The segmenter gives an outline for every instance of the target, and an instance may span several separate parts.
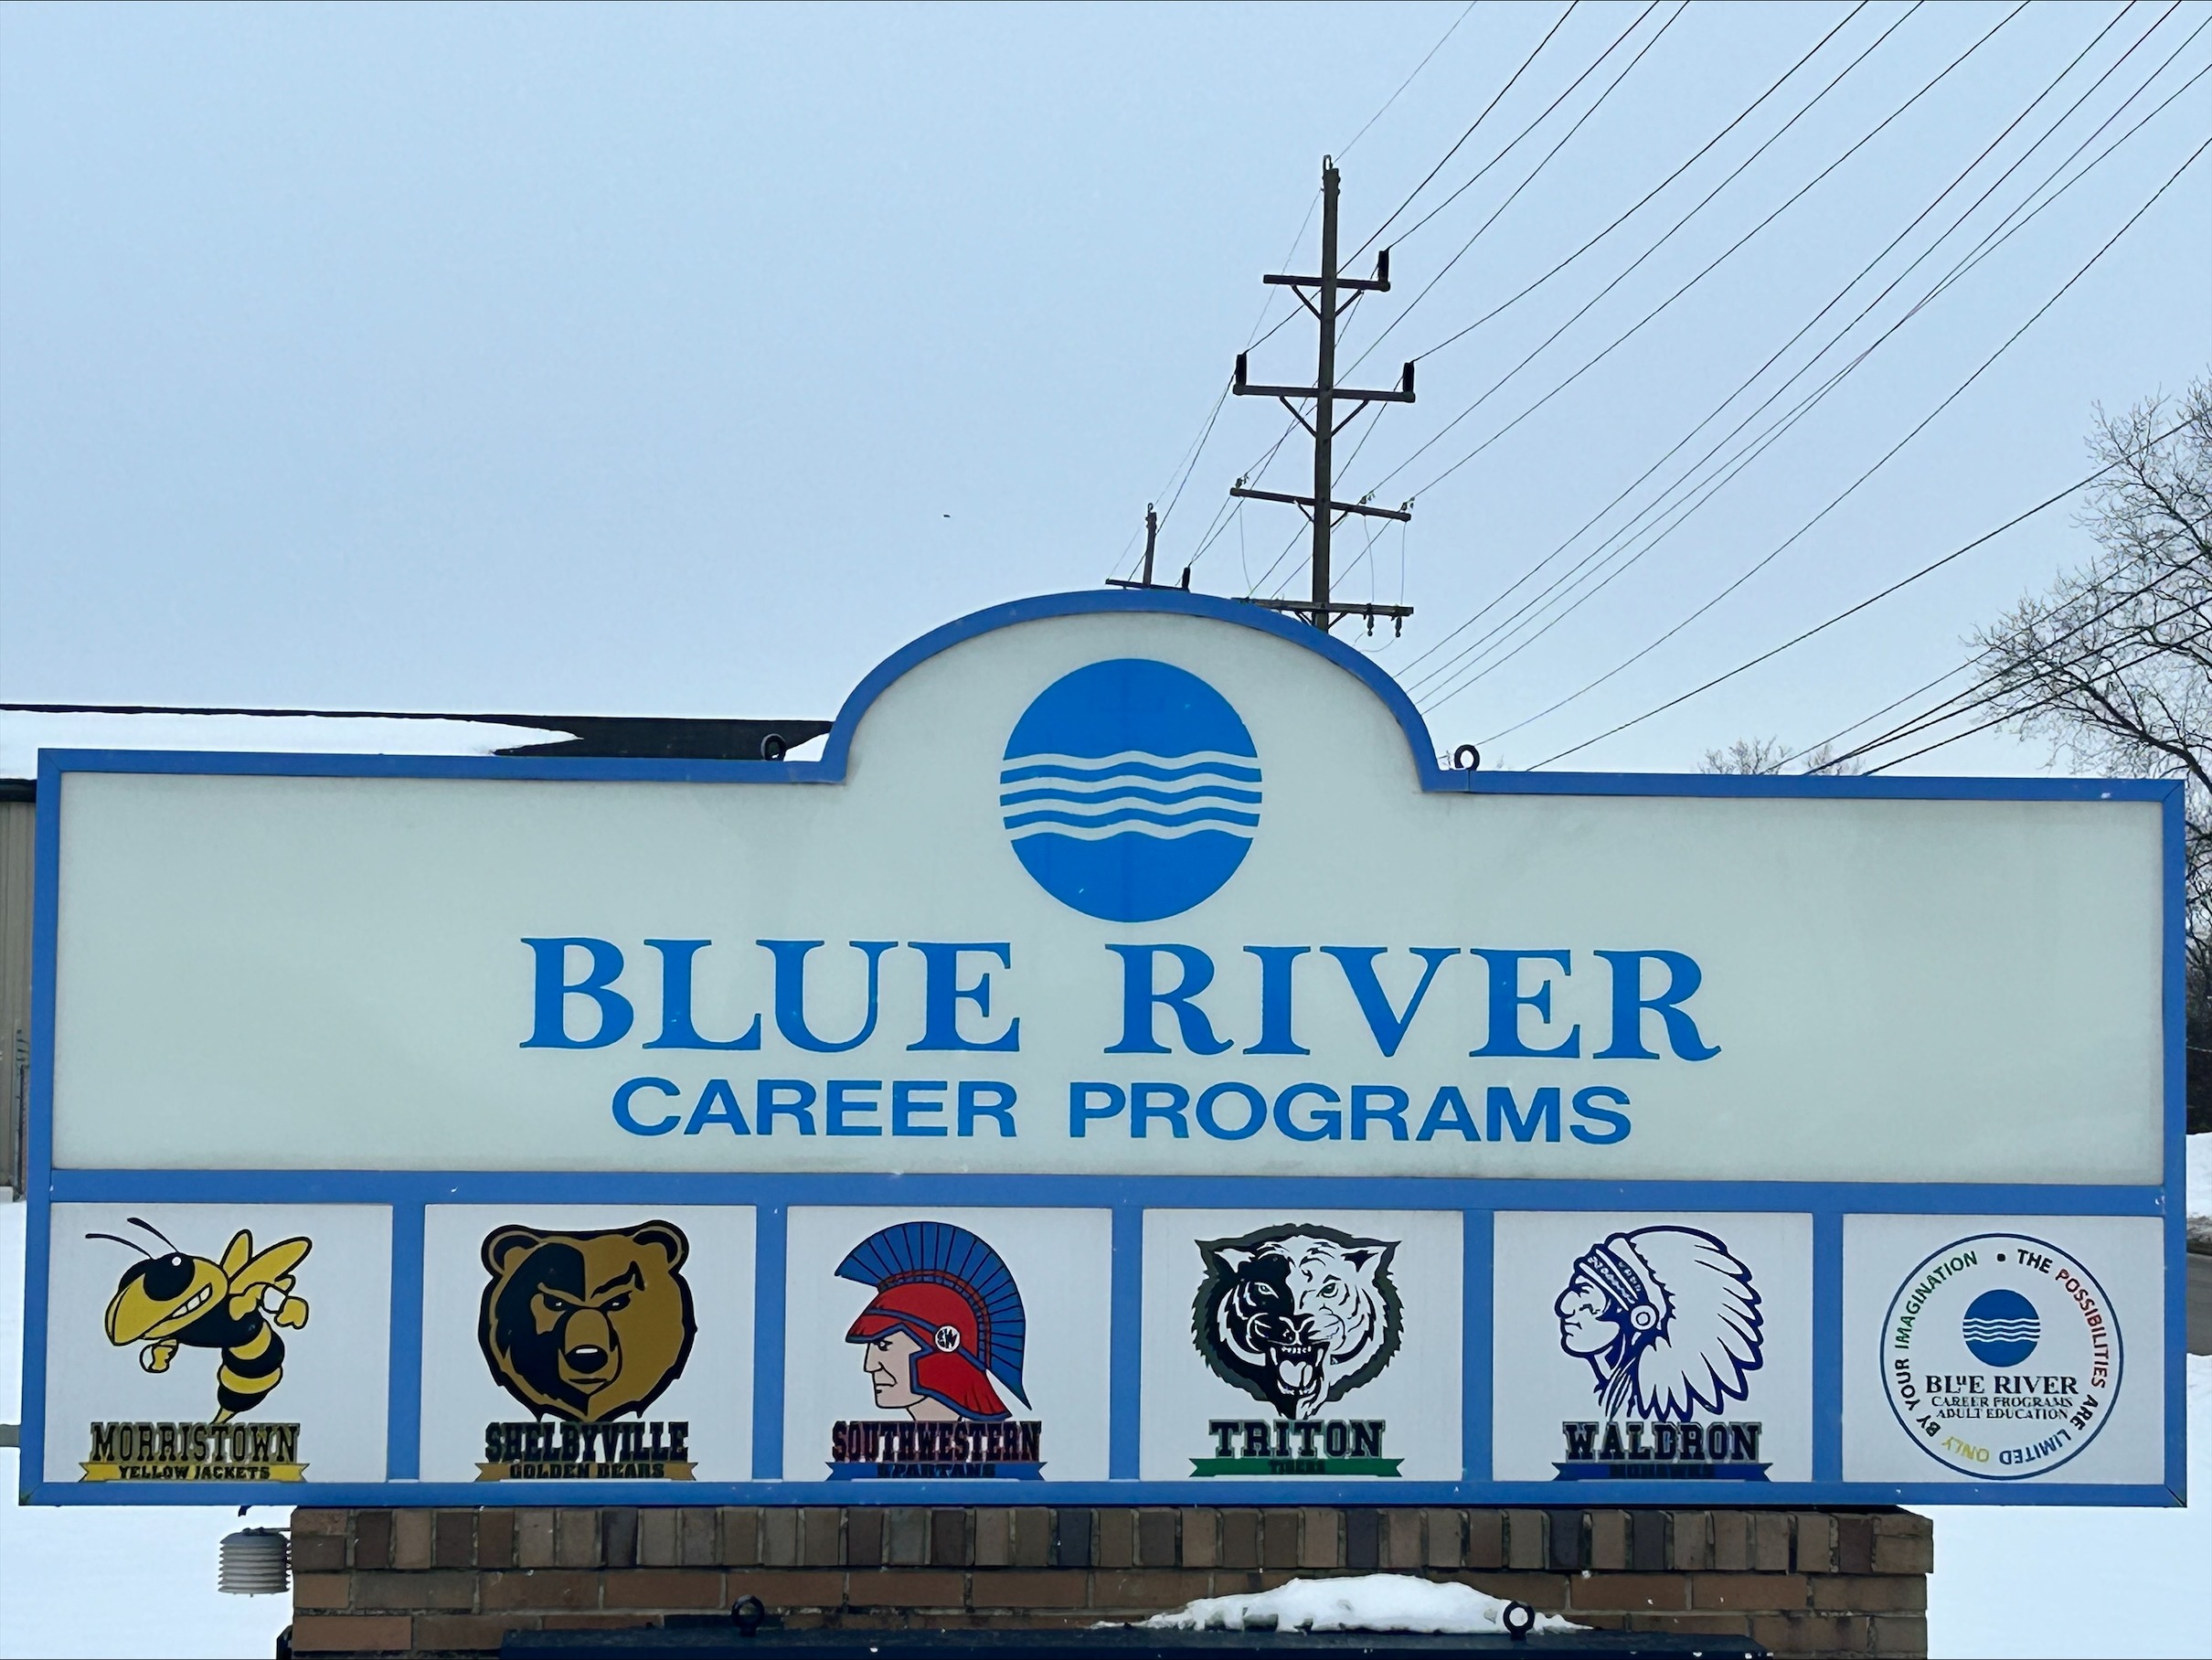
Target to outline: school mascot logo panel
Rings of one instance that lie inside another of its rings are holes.
[[[214,1351],[213,1415],[201,1421],[112,1421],[91,1424],[90,1455],[82,1463],[85,1481],[139,1480],[303,1480],[299,1423],[235,1421],[265,1407],[282,1381],[287,1347],[277,1327],[302,1330],[308,1325],[310,1305],[297,1292],[297,1269],[314,1248],[306,1237],[288,1238],[258,1250],[250,1229],[236,1230],[218,1259],[198,1255],[177,1245],[150,1221],[132,1216],[126,1221],[147,1240],[96,1231],[86,1238],[112,1241],[139,1254],[122,1272],[103,1314],[104,1335],[114,1348],[137,1348],[139,1367],[147,1374],[167,1375],[186,1350]]]
[[[1601,1418],[1563,1421],[1566,1458],[1557,1465],[1558,1479],[1768,1479],[1760,1451],[1762,1423],[1729,1415],[1733,1404],[1748,1401],[1752,1374],[1762,1367],[1763,1317],[1750,1271],[1721,1239],[1700,1229],[1666,1225],[1609,1233],[1574,1261],[1554,1304],[1561,1351],[1588,1364]]]
[[[1362,1239],[1317,1224],[1271,1227],[1236,1239],[1199,1242],[1207,1272],[1193,1306],[1194,1334],[1201,1354],[1218,1376],[1288,1418],[1308,1417],[1378,1375],[1398,1350],[1403,1311],[1388,1271],[1398,1242]]]
[[[1029,1407],[1023,1378],[1027,1322],[1018,1285],[1000,1253],[974,1232],[941,1220],[912,1220],[880,1229],[854,1247],[836,1269],[836,1277],[869,1287],[874,1294],[845,1335],[856,1348],[877,1410],[905,1414],[901,1419],[838,1421],[832,1428],[831,1479],[1039,1479],[1042,1469],[1040,1422],[1015,1417],[1005,1397]]]
[[[646,1420],[643,1415],[684,1371],[697,1335],[693,1293],[682,1272],[690,1243],[676,1225],[654,1218],[629,1228],[569,1232],[513,1224],[494,1229],[482,1243],[482,1264],[487,1275],[479,1307],[477,1340],[493,1381],[534,1416],[531,1422],[488,1423],[479,1479],[691,1479],[688,1420]]]
[[[1234,1238],[1196,1241],[1205,1272],[1192,1305],[1192,1336],[1198,1354],[1214,1375],[1271,1410],[1271,1418],[1208,1420],[1215,1454],[1192,1460],[1196,1475],[1398,1475],[1401,1459],[1383,1456],[1385,1420],[1323,1418],[1322,1411],[1377,1378],[1399,1353],[1404,1309],[1390,1270],[1400,1241],[1360,1237],[1320,1223],[1275,1224]]]

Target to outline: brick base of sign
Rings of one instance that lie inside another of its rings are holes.
[[[750,1593],[791,1624],[859,1627],[1027,1626],[1142,1618],[1197,1598],[1266,1589],[1292,1579],[1384,1570],[1458,1581],[1598,1627],[1749,1635],[1778,1655],[1924,1655],[1926,1579],[1933,1565],[1930,1521],[1901,1511],[1509,1510],[1446,1508],[611,1508],[294,1511],[294,1653],[437,1655],[494,1652],[507,1630],[652,1625],[669,1613],[723,1610]]]

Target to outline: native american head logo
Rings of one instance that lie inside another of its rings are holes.
[[[1193,1305],[1193,1334],[1198,1351],[1217,1376],[1292,1419],[1306,1418],[1380,1374],[1398,1349],[1402,1325],[1401,1304],[1388,1271],[1398,1242],[1363,1239],[1318,1224],[1289,1224],[1262,1229],[1238,1238],[1196,1243],[1207,1272]]]
[[[1723,1412],[1727,1399],[1748,1398],[1747,1374],[1761,1366],[1762,1320],[1749,1271],[1719,1239],[1692,1228],[1660,1226],[1608,1235],[1575,1261],[1569,1283],[1555,1302],[1563,1351],[1590,1362],[1606,1416],[1687,1422],[1698,1411]]]
[[[1003,1260],[990,1245],[966,1229],[939,1221],[911,1221],[878,1230],[849,1252],[836,1271],[838,1277],[873,1287],[876,1294],[847,1331],[846,1343],[863,1346],[863,1363],[879,1409],[905,1410],[913,1421],[1002,1420],[1012,1416],[994,1388],[994,1378],[1027,1407],[1021,1379],[1026,1323],[1018,1287]]]

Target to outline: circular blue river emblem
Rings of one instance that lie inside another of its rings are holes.
[[[2016,1291],[2002,1287],[1984,1292],[1973,1299],[1962,1320],[1962,1334],[1968,1349],[1987,1366],[2004,1367],[2018,1366],[2034,1352],[2041,1335],[2040,1322],[2033,1304]]]
[[[1252,739],[1234,708],[1206,681],[1185,670],[1155,660],[1127,658],[1093,663],[1052,683],[1025,710],[1007,742],[1000,782],[1005,824],[1023,867],[1053,898],[1087,915],[1114,922],[1153,921],[1186,911],[1218,891],[1241,864],[1259,823],[1261,776]]]
[[[1959,1239],[1925,1258],[1899,1284],[1885,1317],[1879,1361],[1882,1381],[1898,1424],[1938,1464],[1977,1479],[2018,1480],[2041,1476],[2079,1455],[2108,1422],[2122,1381],[2122,1336],[2110,1299],[2090,1269],[2062,1246],[2037,1237],[1992,1231]]]

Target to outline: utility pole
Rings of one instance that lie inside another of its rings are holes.
[[[1106,585],[1124,588],[1149,589],[1158,585],[1154,580],[1158,520],[1154,504],[1148,503],[1145,515],[1145,543],[1141,580],[1108,578]],[[1189,570],[1186,569],[1181,585],[1186,591],[1189,586]]]
[[[1396,510],[1333,500],[1333,440],[1368,403],[1413,403],[1414,364],[1404,363],[1399,388],[1393,390],[1354,390],[1336,386],[1336,336],[1342,292],[1389,292],[1388,249],[1379,250],[1373,279],[1345,278],[1338,271],[1339,174],[1331,158],[1324,157],[1321,270],[1319,276],[1267,274],[1265,284],[1289,287],[1317,320],[1319,339],[1315,381],[1312,388],[1249,384],[1247,355],[1238,354],[1232,389],[1239,396],[1275,397],[1304,426],[1313,440],[1313,495],[1306,496],[1248,488],[1240,479],[1231,492],[1233,496],[1296,505],[1305,511],[1312,524],[1311,596],[1309,601],[1255,600],[1266,608],[1301,613],[1326,633],[1344,615],[1360,615],[1390,617],[1400,626],[1411,607],[1338,601],[1332,597],[1331,534],[1338,516],[1355,515],[1405,522],[1410,520],[1409,503]],[[1302,413],[1293,400],[1313,399],[1313,420]],[[1340,422],[1335,412],[1339,403],[1353,406]],[[1318,303],[1306,291],[1317,292]]]

